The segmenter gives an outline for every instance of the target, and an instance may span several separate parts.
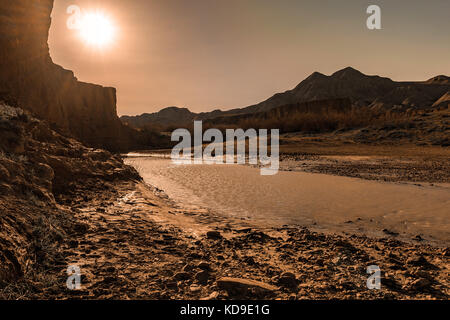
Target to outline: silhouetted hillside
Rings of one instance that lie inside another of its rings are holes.
[[[221,123],[249,119],[251,115],[260,114],[255,118],[260,118],[262,113],[288,105],[293,106],[308,102],[341,99],[348,99],[353,107],[367,107],[377,112],[384,112],[392,109],[403,111],[420,110],[440,106],[448,100],[446,95],[450,90],[450,78],[442,75],[423,82],[396,82],[388,78],[366,75],[355,69],[348,67],[329,76],[316,72],[307,78],[292,90],[277,94],[265,101],[245,108],[226,111],[217,110],[213,112],[197,114],[191,112],[187,109],[182,109],[174,107],[164,109],[157,113],[149,114],[133,117],[121,117],[122,121],[134,127],[142,128],[150,126],[180,126],[189,124],[194,120],[207,120],[218,119],[210,122]]]

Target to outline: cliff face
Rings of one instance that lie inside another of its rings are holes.
[[[47,266],[57,263],[62,241],[80,225],[62,206],[71,201],[79,203],[88,201],[87,195],[92,194],[100,198],[117,184],[140,179],[138,173],[132,168],[125,165],[120,157],[103,150],[88,148],[77,141],[59,134],[49,128],[48,123],[34,118],[19,108],[14,108],[0,103],[0,291],[5,285]]]
[[[120,151],[137,147],[137,143],[133,142],[137,133],[122,124],[118,118],[116,111],[116,90],[112,88],[107,88],[97,85],[80,82],[76,79],[73,73],[53,63],[49,54],[48,37],[51,20],[50,16],[53,8],[53,0],[1,0],[0,5],[0,99],[12,105],[28,110],[38,118],[46,120],[59,131],[73,136],[89,146],[105,148],[114,151]]]

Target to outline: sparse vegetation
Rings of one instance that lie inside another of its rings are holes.
[[[358,143],[369,143],[407,139],[411,142],[421,145],[428,144],[445,146],[449,145],[448,136],[450,125],[448,120],[449,110],[445,109],[396,111],[388,110],[378,111],[365,107],[354,107],[345,111],[333,110],[301,112],[292,112],[280,116],[275,113],[270,117],[252,116],[233,117],[229,124],[224,118],[219,121],[211,120],[203,122],[203,131],[213,128],[218,129],[224,133],[228,129],[279,129],[281,134],[293,133],[298,134],[342,134],[348,132],[354,132],[354,141]],[[155,144],[155,148],[168,148],[172,145],[170,139],[170,133],[174,130],[180,128],[186,128],[193,134],[194,129],[193,122],[183,125],[157,126],[149,130],[165,133],[159,135],[159,143]]]
[[[285,117],[275,118],[264,120],[244,120],[238,123],[238,127],[247,128],[255,128],[280,129],[280,133],[301,132],[324,133],[339,130],[346,130],[360,128],[377,124],[389,124],[398,127],[399,125],[403,126],[409,122],[405,114],[382,113],[374,112],[367,108],[354,108],[348,112],[331,111],[329,112],[311,112],[303,113],[299,112]]]

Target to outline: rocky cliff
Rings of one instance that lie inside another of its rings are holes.
[[[47,42],[51,20],[50,16],[53,8],[53,0],[1,0],[0,5],[0,99],[11,105],[28,110],[36,117],[47,120],[52,127],[63,133],[71,135],[89,146],[105,148],[116,152],[137,147],[144,141],[137,142],[136,132],[122,124],[118,118],[116,111],[116,90],[78,81],[72,72],[54,64],[50,56]]]
[[[96,199],[100,199],[116,185],[121,183],[141,179],[133,168],[124,165],[120,157],[99,149],[88,148],[76,140],[61,135],[50,129],[46,121],[40,121],[21,109],[0,104],[0,289],[19,278],[35,273],[39,269],[54,265],[59,246],[68,233],[76,232],[76,228],[83,228],[63,206],[69,201],[77,203],[88,200],[88,195],[93,193]]]

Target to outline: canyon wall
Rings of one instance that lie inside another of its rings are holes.
[[[53,7],[53,0],[1,0],[0,5],[0,99],[9,104],[28,110],[38,118],[46,120],[55,129],[67,135],[71,135],[89,146],[108,149],[112,151],[122,151],[142,147],[143,143],[140,133],[123,125],[116,114],[116,90],[78,81],[73,72],[65,69],[53,63],[49,53],[48,38],[51,21],[51,14]]]

